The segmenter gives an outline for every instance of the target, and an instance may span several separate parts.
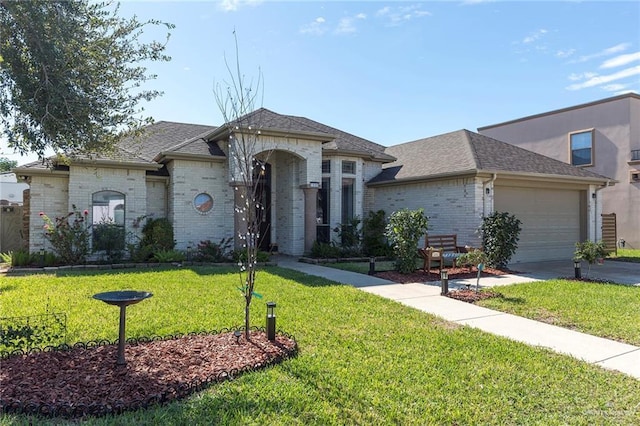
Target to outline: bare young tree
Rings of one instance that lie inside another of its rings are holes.
[[[256,81],[247,82],[241,70],[237,37],[234,32],[236,58],[234,67],[230,66],[225,57],[225,62],[230,80],[215,85],[214,93],[217,104],[223,116],[228,133],[228,150],[230,174],[234,188],[236,227],[243,255],[238,262],[240,281],[240,288],[245,301],[245,339],[250,340],[250,306],[254,296],[261,297],[254,291],[256,280],[256,272],[260,238],[260,225],[267,210],[258,182],[264,178],[267,162],[272,151],[263,149],[261,138],[261,115],[257,107],[262,103],[263,89],[262,85],[263,81],[260,69]]]

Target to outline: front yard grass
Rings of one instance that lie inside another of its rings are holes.
[[[556,279],[557,280],[541,281],[497,287],[493,289],[505,297],[499,298],[489,298],[476,303],[481,306],[580,331],[597,336],[616,340],[638,346],[640,342],[640,288],[631,286],[595,283]]]
[[[636,263],[640,263],[640,249],[627,249],[617,248],[617,255],[611,255],[610,259],[618,261],[631,262]]]
[[[640,420],[640,381],[617,372],[607,371],[572,358],[443,321],[425,313],[350,287],[274,266],[258,272],[256,291],[264,296],[252,303],[252,324],[264,326],[266,301],[276,301],[277,327],[294,335],[300,346],[299,356],[274,367],[245,375],[233,381],[219,384],[180,402],[118,416],[84,420],[85,424],[108,425],[274,424],[279,425],[416,424],[638,424]],[[201,268],[162,271],[83,273],[0,278],[0,305],[3,316],[42,314],[47,308],[68,313],[68,342],[117,338],[118,309],[90,298],[97,292],[120,289],[150,290],[155,296],[127,309],[127,336],[134,337],[183,333],[227,327],[243,323],[243,305],[237,272],[230,268]],[[60,423],[26,416],[5,415],[0,418],[1,425]]]

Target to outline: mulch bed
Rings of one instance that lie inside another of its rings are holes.
[[[126,366],[116,366],[117,346],[112,344],[89,348],[75,347],[71,350],[40,352],[14,356],[1,360],[0,379],[0,409],[7,412],[21,412],[70,417],[115,413],[142,408],[158,403],[163,403],[184,397],[213,383],[233,378],[242,372],[255,370],[281,361],[294,355],[298,349],[294,338],[277,334],[275,342],[269,341],[263,331],[251,331],[250,341],[246,341],[243,334],[238,341],[232,332],[216,334],[192,335],[166,340],[162,340],[126,345],[125,350]]]
[[[449,291],[446,296],[454,299],[470,303],[474,303],[480,300],[498,297],[503,296],[499,293],[498,293],[484,289],[478,292],[474,290],[470,289],[461,289],[457,290]]]
[[[409,274],[403,274],[396,271],[391,271],[377,272],[375,276],[398,283],[418,283],[425,282],[440,281],[440,271],[434,268],[427,273],[420,269],[419,269]],[[477,269],[461,268],[446,268],[448,272],[448,279],[450,280],[460,279],[477,278]],[[513,271],[489,268],[485,268],[481,273],[480,278],[514,273]]]

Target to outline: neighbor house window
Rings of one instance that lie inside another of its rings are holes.
[[[108,255],[116,251],[123,250],[125,245],[125,234],[124,230],[125,218],[125,195],[116,191],[100,191],[93,194],[92,199],[92,221],[93,251],[106,251]]]
[[[571,164],[575,166],[584,166],[593,165],[593,137],[594,133],[592,129],[588,131],[578,132],[570,134],[570,146]]]
[[[317,194],[317,215],[316,213],[317,223],[316,227],[317,233],[316,238],[318,242],[325,243],[330,243],[330,237],[330,177],[322,177],[322,185]]]
[[[329,174],[331,171],[331,164],[330,160],[322,160],[322,173],[325,174]]]
[[[354,188],[355,179],[351,178],[342,178],[342,212],[341,219],[343,224],[349,223],[354,217],[354,198],[355,193]]]
[[[342,173],[345,174],[355,174],[355,161],[342,161]]]

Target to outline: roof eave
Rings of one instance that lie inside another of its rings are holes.
[[[478,171],[474,169],[474,170],[452,172],[433,174],[431,175],[415,176],[397,179],[378,182],[367,182],[367,186],[385,186],[398,185],[408,183],[422,182],[455,178],[463,178],[474,177],[478,175]]]
[[[322,151],[324,155],[337,155],[354,156],[366,159],[373,161],[385,163],[389,163],[397,160],[396,158],[387,154],[381,153],[377,154],[370,154],[366,152],[354,150],[336,149],[327,148],[323,147]]]
[[[499,177],[524,178],[542,181],[558,181],[580,183],[584,183],[599,184],[603,186],[609,185],[611,186],[618,182],[617,180],[604,177],[604,176],[600,178],[594,177],[563,175],[543,173],[523,172],[504,171],[496,170],[478,170],[478,173],[495,174]]]
[[[210,162],[208,161],[217,162],[221,162],[226,161],[226,156],[203,155],[201,154],[184,153],[169,151],[163,151],[154,157],[154,161],[159,163],[163,163],[168,160],[178,160],[176,159],[185,160],[201,161]]]

